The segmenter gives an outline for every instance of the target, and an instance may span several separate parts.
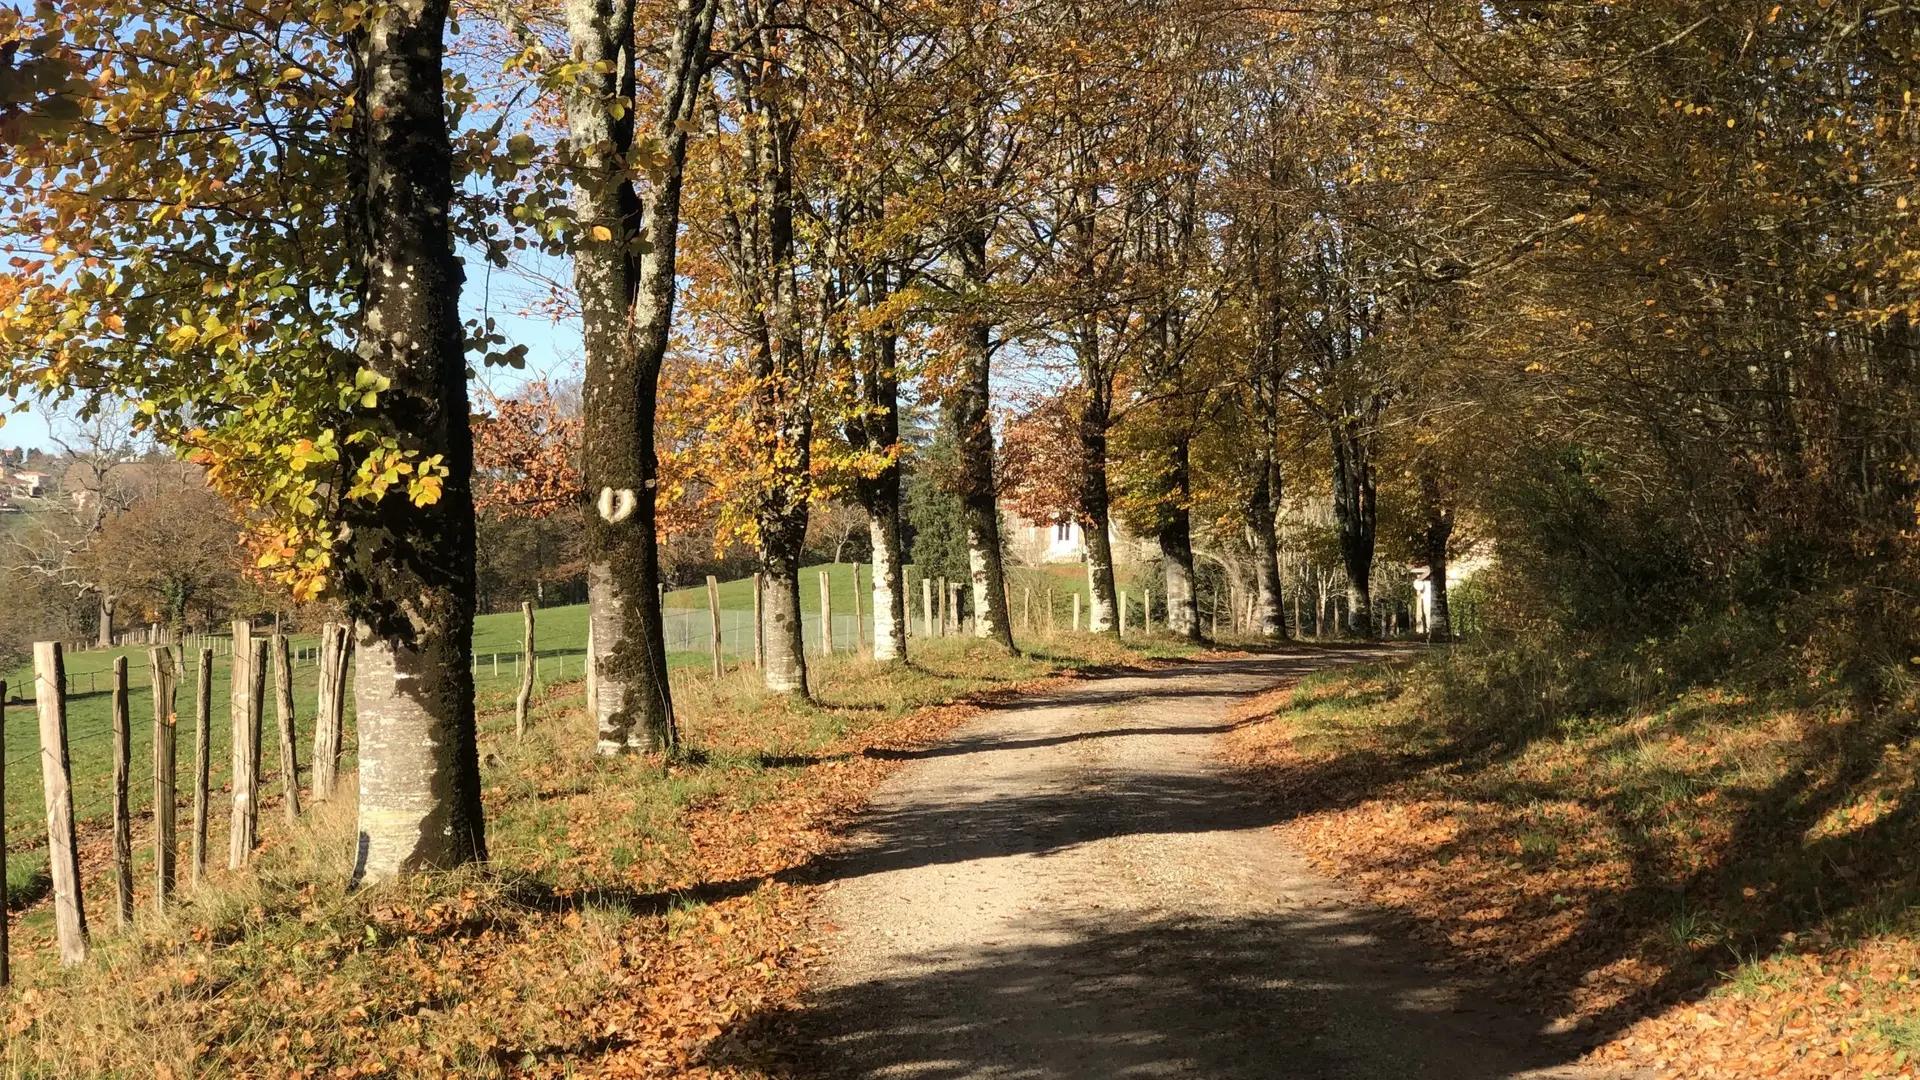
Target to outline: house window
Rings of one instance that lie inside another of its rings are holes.
[[[1056,541],[1065,542],[1071,540],[1072,530],[1072,526],[1070,522],[1063,522],[1056,524]]]

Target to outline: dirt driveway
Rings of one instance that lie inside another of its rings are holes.
[[[1051,695],[995,709],[943,745],[923,751],[879,792],[846,852],[827,867],[828,961],[805,1021],[821,1073],[831,1076],[1030,1079],[1152,1077],[1438,1080],[1599,1077],[1603,1074],[1570,1066],[1581,1050],[1540,1031],[1540,1022],[1496,1007],[1471,985],[1423,966],[1420,952],[1306,866],[1270,829],[1275,812],[1217,761],[1225,711],[1236,698],[1366,654],[1319,650],[1091,679]]]

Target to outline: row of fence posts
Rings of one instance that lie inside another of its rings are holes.
[[[228,866],[233,871],[246,866],[257,843],[261,733],[270,660],[280,745],[283,806],[290,824],[301,814],[291,655],[286,637],[256,638],[249,622],[235,621],[231,667],[233,802]],[[35,692],[57,943],[63,964],[83,963],[89,948],[77,844],[67,723],[63,644],[38,641],[33,648]],[[156,645],[148,649],[153,701],[154,908],[165,912],[177,892],[177,697],[182,659],[178,646]],[[334,791],[344,739],[345,680],[350,648],[347,626],[327,622],[316,655],[320,671],[310,791],[315,802],[327,801]],[[131,750],[127,657],[120,656],[112,667],[113,782],[112,801],[112,853],[117,925],[124,928],[133,920],[132,827],[129,797]],[[194,888],[204,883],[210,798],[213,647],[198,648],[190,869]],[[4,841],[0,841],[0,986],[10,982]],[[0,838],[4,837],[6,684],[0,680]]]
[[[963,583],[922,577],[922,631],[927,637],[958,635],[964,631],[961,612]],[[1129,621],[1132,605],[1129,590],[1119,588],[1117,592],[1118,630],[1123,637],[1130,633]],[[1034,588],[1026,585],[1022,590],[1021,624],[1023,633],[1034,634],[1033,604]],[[1044,590],[1045,602],[1042,628],[1047,637],[1055,634],[1056,589],[1049,587]],[[1152,589],[1143,588],[1139,598],[1142,614],[1142,631],[1150,634],[1153,629]],[[1082,621],[1082,594],[1075,590],[1071,595],[1071,631],[1080,632]],[[856,574],[856,609],[858,594]]]
[[[718,578],[708,574],[705,581],[709,614],[711,669],[716,678],[726,673]],[[751,663],[756,669],[764,664],[763,575],[757,571],[751,578],[752,606],[752,640]],[[819,570],[821,650],[825,655],[834,652],[834,632],[830,570]],[[864,623],[865,615],[861,602],[860,563],[852,565],[854,645],[855,654],[864,654],[867,649]],[[664,600],[664,584],[660,592]],[[590,678],[592,664],[588,664]]]
[[[217,656],[232,655],[233,639],[223,635],[195,632],[180,634],[178,642],[171,642],[167,639],[173,635],[160,623],[152,623],[137,630],[113,634],[111,645],[88,641],[61,642],[63,653],[69,655],[106,649],[162,644],[180,646],[189,656],[202,647],[209,649]],[[313,666],[319,662],[318,648],[304,649],[295,652],[295,663]]]
[[[199,648],[205,648],[217,657],[231,655],[233,651],[233,639],[225,636],[195,633],[184,635],[178,646],[187,655],[193,655]],[[65,688],[68,695],[99,692],[98,677],[103,673],[96,671],[67,674]],[[295,666],[317,666],[320,662],[320,649],[316,647],[304,647],[294,651],[292,661]],[[98,647],[84,644],[61,643],[64,655],[93,651]],[[79,685],[82,673],[88,682],[83,692]],[[124,639],[114,647],[124,647],[127,643]],[[147,644],[146,639],[133,644]],[[140,636],[143,640],[148,636],[143,632]]]
[[[923,637],[958,636],[962,631],[962,583],[922,577]],[[524,629],[522,649],[516,663],[520,679],[515,701],[516,736],[523,738],[537,674],[534,609],[531,603],[522,603]],[[707,574],[705,582],[709,615],[711,670],[716,679],[726,672],[718,578]],[[820,650],[824,655],[835,652],[831,578],[830,570],[819,570],[820,606]],[[752,665],[758,668],[764,661],[764,631],[762,615],[762,573],[752,575]],[[867,652],[860,564],[852,565],[854,648],[856,655]],[[593,628],[589,617],[584,670],[589,709],[593,707],[595,687]],[[1022,630],[1031,634],[1033,588],[1026,587],[1023,594]],[[1123,636],[1128,632],[1129,600],[1128,590],[1119,590],[1119,629]],[[1054,634],[1055,591],[1046,589],[1045,633]],[[1141,599],[1145,631],[1152,632],[1152,591],[1143,589]],[[1078,632],[1081,622],[1081,595],[1072,592],[1073,629]],[[499,676],[500,652],[491,653],[492,674]],[[936,581],[940,599],[936,626],[934,600]],[[913,619],[906,620],[906,631],[913,633]],[[664,603],[664,582],[657,587]],[[472,658],[477,671],[479,656]]]
[[[920,581],[922,592],[922,615],[919,637],[957,636],[963,632],[962,583],[924,576]],[[716,678],[724,674],[726,667],[718,578],[709,574],[705,581],[709,616],[711,671]],[[836,651],[831,572],[823,568],[818,574],[819,596],[820,653],[830,654]],[[759,668],[764,659],[764,634],[762,604],[763,575],[756,573],[752,576],[752,665]],[[868,651],[860,563],[852,566],[853,590],[853,648],[856,656]],[[1127,590],[1119,590],[1119,630],[1123,636],[1128,633],[1132,598]],[[1022,627],[1027,634],[1034,631],[1032,612],[1034,591],[1030,586],[1023,590]],[[1050,637],[1055,631],[1055,590],[1046,588],[1044,631]],[[1152,590],[1142,590],[1140,598],[1145,633],[1153,629]],[[1072,630],[1079,631],[1082,621],[1082,594],[1072,592]],[[592,683],[592,629],[589,625],[586,677]],[[914,635],[915,621],[908,617],[905,630]],[[664,603],[665,585],[658,586]],[[495,653],[496,675],[499,655]],[[531,621],[527,633],[531,642]]]
[[[922,635],[927,638],[962,634],[962,583],[922,576]],[[717,677],[725,672],[717,577],[708,574],[706,583],[710,620],[711,671]],[[831,572],[823,568],[818,575],[820,603],[820,651],[826,655],[835,652]],[[854,649],[857,656],[867,651],[860,571],[858,563],[852,565]],[[753,574],[753,664],[760,667],[764,654],[762,615],[762,574]],[[1128,590],[1118,590],[1118,630],[1123,637],[1129,633],[1130,597]],[[1023,589],[1022,628],[1026,634],[1034,631],[1032,612],[1034,590],[1029,585]],[[1142,628],[1147,634],[1153,630],[1152,590],[1143,588],[1139,599],[1143,617]],[[1050,636],[1054,633],[1055,589],[1046,589],[1045,632]],[[1081,627],[1082,595],[1075,590],[1072,594],[1072,629],[1077,632]],[[914,623],[908,617],[905,627],[911,635]],[[936,618],[935,592],[939,597]]]

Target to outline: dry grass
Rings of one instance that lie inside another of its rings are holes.
[[[765,1075],[780,1072],[784,1047],[753,1018],[795,996],[805,976],[806,865],[832,842],[832,829],[892,767],[873,747],[914,745],[938,737],[971,714],[967,695],[1009,693],[1077,665],[1127,664],[1181,647],[1125,649],[1101,639],[1063,635],[1045,655],[1006,659],[968,641],[932,642],[909,668],[838,657],[816,664],[818,701],[804,704],[757,691],[750,672],[682,687],[678,700],[690,753],[666,770],[657,757],[600,758],[575,686],[556,687],[540,705],[533,735],[515,746],[509,716],[483,722],[482,752],[492,865],[348,894],[346,881],[354,824],[350,800],[320,809],[287,829],[268,806],[263,847],[249,872],[217,878],[169,916],[143,915],[130,932],[102,931],[110,888],[99,877],[89,882],[96,951],[87,965],[68,971],[53,963],[44,909],[16,919],[16,987],[6,999],[5,1076],[122,1076]],[[102,849],[90,840],[89,870],[101,869]]]
[[[1235,736],[1236,752],[1295,812],[1285,830],[1321,868],[1355,884],[1373,901],[1400,911],[1457,966],[1498,975],[1511,994],[1547,1010],[1561,1026],[1588,1029],[1602,1058],[1655,1067],[1666,1076],[1909,1076],[1914,1010],[1907,980],[1919,970],[1920,878],[1914,854],[1920,831],[1911,803],[1920,761],[1908,714],[1858,712],[1827,700],[1758,699],[1712,685],[1680,693],[1648,709],[1562,717],[1521,732],[1463,708],[1457,673],[1437,662],[1410,668],[1366,669],[1312,680],[1249,707]]]

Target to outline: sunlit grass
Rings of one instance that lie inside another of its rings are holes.
[[[0,1059],[6,1077],[118,1075],[233,1076],[378,1067],[390,1074],[488,1076],[530,1067],[586,1066],[596,1054],[679,1044],[674,1024],[726,1014],[794,988],[793,893],[770,875],[812,851],[819,819],[862,793],[886,767],[858,753],[869,742],[926,730],[920,710],[1045,677],[1072,666],[1103,666],[1192,651],[1184,644],[1154,640],[1126,648],[1106,637],[1064,634],[1013,657],[971,638],[916,641],[911,663],[880,664],[854,656],[809,657],[814,701],[764,692],[750,668],[677,681],[676,710],[686,745],[670,767],[656,755],[601,757],[575,681],[540,696],[528,738],[516,742],[504,695],[483,698],[481,755],[492,864],[351,893],[343,889],[353,848],[352,793],[287,827],[272,803],[263,812],[264,843],[249,871],[215,878],[167,916],[147,914],[147,877],[138,878],[143,915],[130,933],[112,930],[99,843],[85,851],[96,955],[83,967],[64,971],[54,962],[45,904],[20,920],[14,945],[17,985],[7,998],[11,1026]],[[697,1004],[648,988],[656,983],[694,988]],[[214,849],[224,855],[224,816],[213,821]]]

